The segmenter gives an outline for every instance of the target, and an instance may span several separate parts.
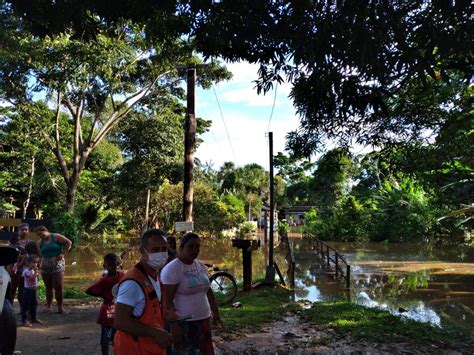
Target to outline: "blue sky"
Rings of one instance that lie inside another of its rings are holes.
[[[258,96],[253,81],[258,78],[258,66],[244,62],[227,64],[228,69],[233,73],[233,77],[230,81],[219,83],[214,87],[219,101],[234,153],[227,137],[225,127],[221,117],[215,95],[213,90],[204,90],[200,88],[196,90],[196,115],[212,121],[211,131],[202,136],[204,141],[197,150],[196,155],[203,163],[212,162],[214,169],[218,169],[225,161],[232,161],[238,166],[256,162],[268,170],[268,140],[265,135],[268,130],[268,125],[274,99],[274,90]],[[287,83],[277,86],[277,93],[273,115],[270,126],[274,136],[274,154],[284,150],[286,134],[298,127],[299,122],[291,101],[288,97],[291,87]]]

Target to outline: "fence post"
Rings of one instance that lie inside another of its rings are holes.
[[[346,265],[346,288],[350,288],[350,265]]]
[[[335,270],[336,280],[338,277],[338,254],[335,250]]]
[[[329,246],[327,245],[326,253],[327,257],[327,265],[329,268],[330,264],[330,259],[329,250]]]

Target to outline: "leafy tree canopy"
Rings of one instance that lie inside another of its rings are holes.
[[[66,28],[61,32],[38,36],[31,32],[31,28],[22,16],[15,16],[9,3],[2,2],[0,10],[0,21],[4,30],[0,36],[0,97],[12,104],[15,109],[25,111],[23,106],[32,107],[40,100],[45,100],[55,108],[55,114],[43,126],[41,134],[56,158],[67,187],[65,206],[68,212],[74,211],[75,197],[81,175],[91,153],[106,136],[110,134],[119,121],[135,110],[149,110],[156,102],[183,99],[184,91],[180,85],[182,77],[177,64],[193,65],[201,61],[194,55],[192,41],[178,36],[152,41],[145,31],[146,25],[125,19],[110,23],[103,22],[95,13],[87,12],[87,21],[94,25],[94,38],[89,38],[74,28]],[[201,71],[198,82],[202,87],[209,87],[213,80],[228,79],[230,75],[225,68],[215,62]],[[58,128],[64,123],[71,128],[64,137]],[[69,150],[63,151],[64,142],[68,142]],[[29,120],[34,118],[30,113]]]
[[[125,18],[147,25],[146,34],[159,43],[178,35],[193,39],[197,49],[207,57],[219,56],[230,61],[245,60],[261,64],[257,84],[258,90],[269,90],[275,81],[282,81],[286,75],[294,86],[291,95],[301,118],[301,127],[289,135],[288,146],[298,155],[309,156],[329,138],[348,143],[356,136],[359,142],[379,143],[400,135],[404,138],[419,137],[424,129],[435,129],[444,123],[429,115],[417,114],[417,105],[410,105],[410,98],[404,94],[414,81],[426,98],[453,84],[467,86],[473,73],[472,61],[473,57],[472,4],[467,0],[445,1],[371,1],[365,2],[343,1],[276,1],[264,0],[242,1],[116,1],[111,7],[109,1],[74,0],[70,1],[37,1],[10,0],[9,4],[17,13],[26,19],[35,32],[43,35],[73,27],[84,37],[95,37],[102,22],[110,23]]]

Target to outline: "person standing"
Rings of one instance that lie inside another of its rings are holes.
[[[13,267],[11,277],[11,290],[9,298],[12,305],[18,289],[18,294],[17,299],[21,305],[22,296],[21,296],[24,286],[24,278],[22,277],[23,267],[20,263],[16,263]],[[14,239],[10,241],[11,246],[17,248],[19,251],[19,261],[26,254],[25,250],[26,244],[31,241],[27,238],[29,231],[29,225],[26,223],[21,223],[18,227],[18,235]]]
[[[200,237],[194,233],[187,233],[181,238],[178,257],[165,266],[160,274],[165,288],[166,298],[165,309],[167,313],[176,312],[177,317],[181,318],[191,316],[193,318],[183,322],[172,322],[171,329],[174,346],[178,353],[194,354],[213,355],[214,351],[212,340],[210,321],[211,317],[221,331],[223,326],[210,284],[208,270],[201,261],[197,260],[200,250]]]
[[[164,231],[157,229],[150,229],[142,234],[140,250],[141,257],[140,262],[126,272],[125,276],[119,285],[116,299],[115,316],[115,324],[116,332],[113,344],[115,355],[142,354],[151,354],[166,355],[166,348],[172,343],[170,333],[165,330],[165,319],[163,311],[163,303],[165,299],[164,289],[158,277],[159,270],[165,265],[168,257],[168,248],[167,241]]]
[[[24,279],[24,287],[22,295],[21,310],[21,316],[22,324],[28,327],[32,327],[32,323],[44,324],[41,320],[37,319],[36,314],[38,302],[37,297],[37,293],[39,278],[38,279],[39,274],[38,267],[39,257],[36,255],[29,255],[26,261],[26,265],[23,270],[22,275]],[[29,314],[31,322],[28,321],[27,316]]]
[[[109,345],[113,344],[113,340],[115,332],[114,324],[115,304],[114,297],[112,293],[113,287],[119,283],[124,278],[124,272],[117,270],[121,263],[120,259],[115,253],[109,253],[104,256],[104,262],[103,266],[106,272],[105,275],[86,290],[86,294],[96,297],[104,298],[100,309],[97,321],[97,323],[101,325],[101,335],[100,339],[101,351],[103,355],[109,355]]]
[[[71,250],[72,243],[69,239],[62,235],[49,232],[45,226],[38,226],[35,231],[39,238],[38,246],[40,250],[42,260],[41,269],[41,275],[45,285],[47,306],[48,310],[51,311],[53,296],[53,289],[57,305],[59,314],[65,314],[63,303],[63,290],[65,267],[65,256]]]

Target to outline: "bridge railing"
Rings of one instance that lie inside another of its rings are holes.
[[[344,278],[346,282],[346,288],[350,288],[350,281],[351,275],[350,264],[346,260],[344,256],[334,248],[326,243],[316,238],[311,241],[313,241],[313,249],[317,251],[318,255],[320,255],[323,260],[327,265],[327,267],[331,267],[331,262],[334,267],[336,279],[340,276]]]

